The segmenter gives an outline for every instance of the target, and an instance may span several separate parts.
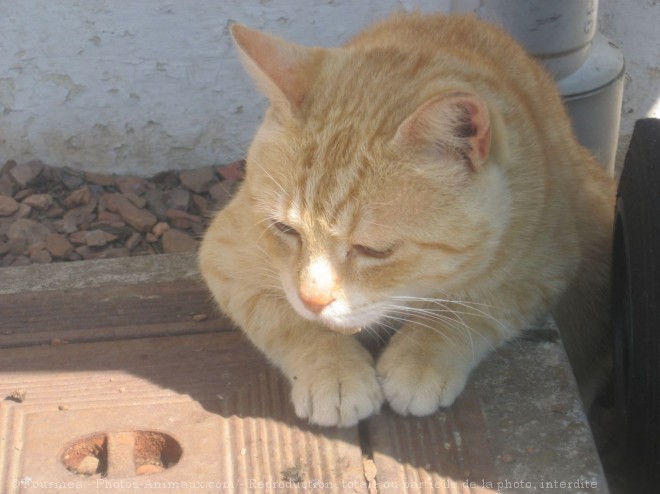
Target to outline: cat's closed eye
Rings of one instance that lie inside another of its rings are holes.
[[[274,221],[272,224],[273,227],[280,232],[286,235],[296,236],[300,236],[299,232],[292,227],[284,223],[278,221]]]
[[[384,259],[390,257],[394,252],[395,248],[394,246],[384,250],[375,249],[362,245],[357,244],[351,246],[352,250],[361,255],[368,257],[380,259]]]

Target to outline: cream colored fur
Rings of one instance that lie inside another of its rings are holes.
[[[246,180],[232,202],[216,216],[202,243],[199,267],[220,307],[290,380],[296,414],[320,425],[349,426],[378,411],[385,399],[400,414],[425,415],[452,404],[464,387],[471,371],[487,353],[552,310],[556,316],[585,397],[588,401],[608,362],[607,306],[614,185],[586,150],[578,145],[558,93],[545,71],[502,31],[469,17],[396,15],[362,32],[341,49],[305,48],[237,25],[231,30],[247,67],[272,104],[248,152]],[[376,362],[354,337],[349,335],[380,322],[399,328]]]

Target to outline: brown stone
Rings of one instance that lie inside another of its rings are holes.
[[[27,241],[25,237],[14,238],[8,239],[6,243],[10,253],[16,255],[20,255],[26,250],[27,246]]]
[[[76,170],[66,169],[61,172],[61,180],[65,187],[70,190],[74,190],[80,187],[84,182],[84,178],[83,173]]]
[[[69,240],[63,235],[55,233],[51,233],[46,238],[46,248],[54,258],[63,259],[69,256],[73,250],[73,246]]]
[[[90,229],[96,229],[101,230],[105,232],[114,236],[112,240],[107,241],[114,241],[117,237],[125,234],[128,227],[132,231],[123,221],[119,220],[120,221],[95,221],[90,224]]]
[[[169,208],[173,208],[183,210],[187,210],[189,206],[191,197],[190,191],[180,188],[176,188],[169,191],[164,194],[164,199],[165,203]]]
[[[11,218],[0,218],[0,237],[2,237],[6,236],[6,233],[13,222],[14,220]]]
[[[68,211],[63,217],[63,221],[68,225],[72,224],[76,226],[74,227],[79,227],[85,223],[89,223],[97,217],[92,213],[87,211],[85,207],[84,207],[75,208]]]
[[[51,182],[60,182],[62,178],[62,169],[52,167],[44,163],[43,169],[41,173],[39,178]]]
[[[25,198],[22,202],[35,209],[44,210],[50,207],[53,201],[52,195],[48,194],[32,194]]]
[[[232,181],[226,181],[224,182],[220,182],[214,185],[209,189],[209,193],[214,200],[214,204],[215,208],[219,209],[225,206],[231,199],[233,195],[232,186],[234,182]]]
[[[184,218],[175,218],[171,220],[172,227],[180,229],[183,230],[187,230],[192,228],[193,223],[189,220]]]
[[[193,223],[191,228],[194,235],[201,238],[205,230],[204,224],[200,223]]]
[[[10,178],[8,173],[2,173],[0,176],[0,196],[4,195],[5,196],[13,196],[17,188],[17,187],[11,178]]]
[[[30,257],[31,256],[36,252],[46,249],[46,243],[45,241],[41,241],[32,244],[28,246],[27,250],[23,253],[26,255]]]
[[[0,195],[0,216],[6,217],[14,214],[19,208],[19,203],[11,197]]]
[[[78,229],[75,218],[69,216],[68,218],[55,221],[54,223],[56,232],[60,233],[69,234],[77,231]]]
[[[23,218],[15,221],[9,228],[7,234],[8,239],[24,238],[29,246],[40,242],[44,242],[50,232],[45,226],[33,220]]]
[[[32,183],[41,173],[44,167],[43,163],[38,160],[34,160],[27,163],[15,166],[9,170],[9,174],[14,181],[21,187],[26,187]]]
[[[30,256],[31,262],[35,263],[44,264],[51,263],[53,259],[50,253],[45,249],[41,249],[34,252]]]
[[[205,198],[202,196],[197,194],[193,194],[192,197],[192,201],[195,206],[197,209],[201,214],[205,214],[209,209],[209,201]]]
[[[197,193],[202,193],[207,192],[216,179],[214,171],[212,167],[205,167],[194,170],[190,170],[182,171],[179,176],[182,186],[191,191]]]
[[[139,233],[135,232],[133,232],[124,243],[124,247],[131,251],[132,251],[140,244],[142,240],[142,236]]]
[[[152,229],[152,233],[154,234],[156,238],[160,238],[166,231],[170,229],[170,228],[168,224],[163,222],[158,222]]]
[[[12,218],[16,219],[27,218],[30,216],[32,210],[31,206],[27,205],[28,204],[21,203],[18,210],[16,211],[12,217]]]
[[[0,240],[0,256],[2,256],[6,254],[10,251],[9,247],[6,242],[4,242]]]
[[[175,209],[170,209],[166,211],[166,216],[171,219],[183,219],[187,220],[191,222],[201,222],[203,219],[199,216],[193,215],[181,210]]]
[[[52,206],[45,214],[47,218],[55,218],[63,216],[65,214],[65,210],[62,208],[58,206]]]
[[[86,244],[86,236],[87,232],[83,231],[78,231],[71,233],[68,238],[69,238],[70,242],[74,244],[75,245],[82,245]]]
[[[238,160],[229,164],[221,166],[217,168],[217,172],[226,180],[242,180],[244,177],[245,160]]]
[[[103,230],[102,230],[104,234],[106,241],[109,243],[116,241],[119,237],[119,236],[107,231]]]
[[[128,199],[125,196],[116,194],[106,198],[106,207],[112,212],[118,213],[123,219],[127,223],[140,232],[147,232],[158,220],[156,216],[147,210],[138,208]]]
[[[183,232],[175,229],[170,229],[163,234],[162,241],[163,249],[165,253],[177,253],[192,252],[196,251],[199,245],[199,242]]]
[[[145,194],[149,210],[157,216],[161,220],[165,220],[165,213],[168,208],[165,202],[165,194],[162,190],[156,189],[150,189]]]
[[[115,184],[115,178],[110,175],[101,174],[97,173],[87,172],[85,174],[86,181],[93,184],[103,186],[111,186]]]
[[[67,257],[67,260],[75,262],[76,261],[78,261],[83,260],[82,256],[78,254],[78,253],[74,251]]]
[[[135,194],[131,192],[127,193],[123,195],[128,199],[137,207],[142,209],[143,207],[144,209],[147,204],[147,200],[146,199]]]
[[[0,174],[4,174],[7,173],[13,168],[17,166],[17,164],[15,160],[7,160],[0,170]]]
[[[120,192],[124,194],[133,193],[139,196],[143,194],[146,190],[145,180],[139,177],[133,177],[129,176],[127,177],[121,177],[116,179],[115,183]]]
[[[106,238],[106,234],[101,230],[93,230],[85,232],[85,242],[87,246],[94,247],[104,247],[108,242]]]
[[[11,265],[12,266],[27,266],[31,264],[30,260],[27,256],[19,255],[15,257],[15,258]]]
[[[91,199],[91,192],[88,186],[83,186],[73,191],[65,198],[64,203],[67,208],[72,208],[78,206],[84,205],[89,203]]]
[[[99,222],[108,222],[106,223],[116,222],[121,220],[121,217],[117,214],[106,211],[102,211],[101,213],[100,211],[97,218]]]
[[[33,194],[34,190],[30,188],[26,188],[20,190],[15,193],[13,197],[15,200],[20,202],[27,197]]]

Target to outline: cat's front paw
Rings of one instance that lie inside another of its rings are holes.
[[[375,370],[369,362],[353,362],[349,364],[338,366],[336,362],[328,362],[326,366],[322,361],[304,372],[292,377],[292,400],[297,415],[321,426],[331,426],[348,427],[356,425],[358,421],[378,412],[384,400],[382,391]]]
[[[447,407],[451,405],[464,389],[470,371],[460,366],[453,367],[436,362],[431,362],[420,359],[401,358],[393,348],[383,354],[377,365],[377,370],[386,399],[393,410],[402,415],[426,416],[435,412],[441,407]]]

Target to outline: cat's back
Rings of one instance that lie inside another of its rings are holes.
[[[442,58],[447,64],[452,56],[463,66],[477,66],[482,72],[506,72],[498,74],[507,77],[515,73],[520,76],[519,70],[522,69],[524,74],[538,75],[539,66],[531,60],[524,50],[506,33],[500,28],[480,20],[471,15],[456,15],[434,14],[427,15],[398,13],[391,16],[373,25],[353,38],[346,46],[362,49],[391,48],[409,53],[411,56],[425,55],[431,58]]]

